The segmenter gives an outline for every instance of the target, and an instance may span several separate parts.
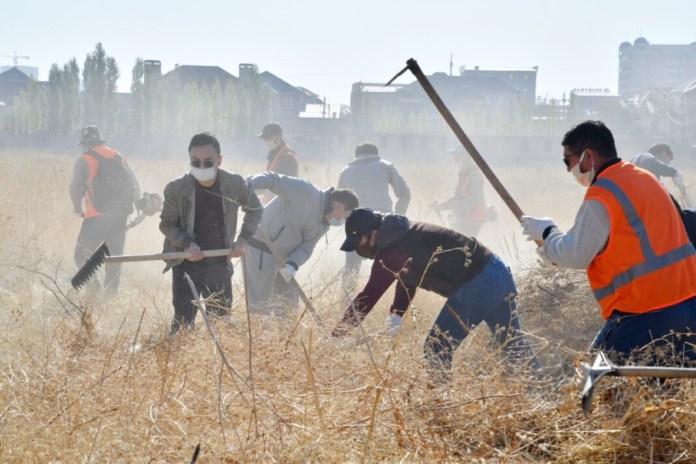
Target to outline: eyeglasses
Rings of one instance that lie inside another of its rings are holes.
[[[574,157],[579,156],[579,154],[577,153],[572,153],[570,156],[566,157],[564,156],[562,159],[563,162],[568,169],[570,166],[570,161],[568,161]]]
[[[215,161],[210,159],[207,159],[203,161],[203,166],[206,168],[210,168],[214,166],[215,165]],[[200,168],[201,166],[201,161],[197,159],[191,159],[190,162],[191,166],[195,168]]]

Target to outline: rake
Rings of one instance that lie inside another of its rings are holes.
[[[100,267],[106,263],[134,262],[163,260],[174,260],[185,259],[191,256],[191,253],[187,251],[181,252],[173,252],[144,255],[133,255],[111,256],[105,242],[102,242],[96,250],[83,265],[74,276],[71,280],[72,287],[77,290],[87,283],[93,275]],[[205,258],[226,256],[231,253],[232,249],[218,249],[216,250],[204,250],[203,255]]]
[[[665,367],[643,366],[616,366],[610,363],[603,352],[599,352],[592,366],[582,362],[582,368],[585,372],[584,387],[582,393],[582,409],[587,416],[591,407],[593,392],[595,386],[604,376],[633,377],[660,378],[696,378],[696,368]]]

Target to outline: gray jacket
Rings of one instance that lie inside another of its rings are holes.
[[[649,152],[642,153],[635,156],[631,159],[631,163],[641,168],[649,171],[659,179],[662,177],[674,177],[678,172],[678,170],[668,164],[661,161]]]
[[[189,173],[168,183],[164,191],[164,201],[160,219],[160,230],[165,236],[163,252],[185,251],[195,239],[193,230],[195,222],[195,178]],[[263,208],[259,200],[244,178],[237,174],[219,170],[218,175],[223,203],[223,213],[225,217],[225,245],[228,249],[234,242],[237,228],[238,207],[242,207],[245,214],[239,236],[248,240],[255,233],[263,215]],[[183,260],[167,261],[165,272],[173,266],[180,264]]]
[[[329,227],[324,217],[327,211],[331,206],[329,202],[332,188],[322,191],[309,182],[303,179],[283,175],[273,172],[266,172],[251,177],[249,181],[254,190],[268,190],[277,195],[265,206],[263,217],[259,226],[266,234],[271,242],[274,251],[286,261],[291,261],[299,267],[308,260],[321,236],[325,234]],[[256,236],[257,240],[262,240],[260,236]]]
[[[410,200],[410,191],[405,181],[391,162],[382,159],[377,155],[361,155],[347,165],[340,173],[337,188],[350,188],[356,193],[362,207],[367,207],[376,211],[389,212],[394,211],[399,214],[405,214]],[[392,201],[389,194],[389,186],[390,184],[397,198],[396,207],[392,210]]]

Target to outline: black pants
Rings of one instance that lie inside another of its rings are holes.
[[[183,275],[188,274],[201,298],[207,298],[214,294],[215,298],[206,303],[207,312],[223,317],[228,316],[232,301],[232,273],[226,258],[209,258],[196,262],[186,261],[172,268],[172,284],[174,315],[170,333],[174,334],[183,326],[187,328],[193,328],[198,306],[194,301],[194,297],[188,282]]]
[[[123,255],[127,225],[127,216],[109,216],[103,215],[84,219],[78,236],[74,256],[76,265],[80,268],[98,247],[102,241],[106,243],[109,250],[110,255]],[[120,283],[120,263],[106,264],[103,285],[104,294],[108,296],[114,296],[118,291]],[[98,281],[94,276],[88,288],[98,292],[100,285]]]

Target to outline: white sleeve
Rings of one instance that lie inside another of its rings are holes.
[[[601,202],[594,200],[586,200],[582,204],[576,216],[573,226],[564,234],[557,228],[553,229],[544,241],[543,248],[546,258],[558,265],[565,267],[579,269],[587,269],[594,258],[604,247],[609,237],[610,225],[608,213],[605,207]]]

